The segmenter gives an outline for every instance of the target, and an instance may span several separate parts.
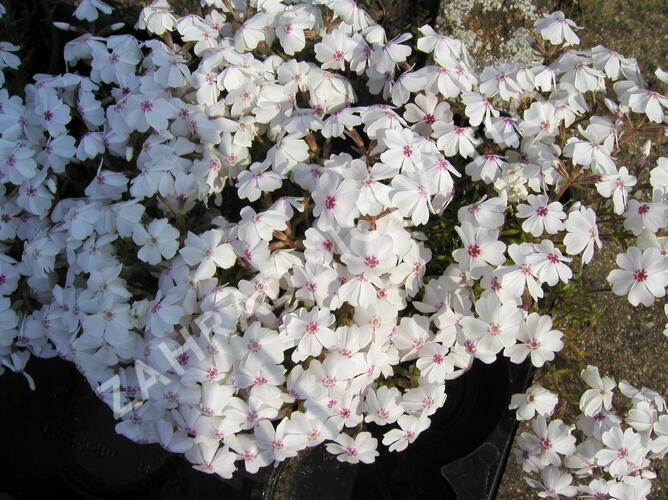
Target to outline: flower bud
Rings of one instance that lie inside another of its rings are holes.
[[[58,29],[65,31],[73,31],[73,29],[71,25],[67,23],[63,22],[53,22],[53,25]]]

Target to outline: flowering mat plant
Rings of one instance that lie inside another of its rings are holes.
[[[99,27],[112,8],[100,0],[81,0],[73,13],[88,29],[61,22],[55,26],[75,36],[63,49],[68,72],[57,76],[38,74],[17,94],[0,89],[0,363],[33,383],[25,368],[30,355],[71,361],[118,420],[116,432],[138,443],[157,443],[170,452],[181,453],[197,470],[230,479],[240,467],[251,474],[320,444],[341,463],[374,463],[380,446],[400,453],[418,438],[447,400],[446,387],[477,363],[491,364],[499,357],[543,369],[562,362],[581,377],[578,387],[560,387],[556,370],[552,391],[535,384],[510,400],[518,420],[531,420],[532,431],[519,436],[516,456],[540,497],[640,499],[651,494],[652,462],[668,453],[668,414],[661,394],[601,375],[573,344],[581,333],[564,305],[575,281],[606,240],[624,245],[607,282],[634,306],[647,306],[664,297],[668,279],[668,158],[647,164],[652,144],[665,139],[668,97],[647,87],[635,61],[601,46],[579,51],[575,23],[557,11],[536,21],[533,66],[507,61],[478,71],[463,42],[426,26],[388,40],[386,30],[352,0],[203,0],[197,12],[177,17],[166,0],[156,0],[142,10],[136,27],[147,31],[146,41],[122,33],[122,24]],[[0,41],[0,69],[18,69],[18,46]],[[634,147],[639,151],[628,166],[615,161]],[[656,78],[667,85],[668,73],[656,70]]]

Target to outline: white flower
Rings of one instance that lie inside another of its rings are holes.
[[[334,321],[334,316],[326,309],[319,310],[316,306],[309,311],[303,308],[291,313],[287,314],[284,320],[284,330],[296,345],[296,349],[292,352],[292,360],[297,363],[306,359],[310,356],[316,357],[319,356],[323,348],[328,349],[333,349],[336,344],[336,334],[329,328]]]
[[[596,223],[596,214],[594,210],[581,205],[579,210],[570,212],[568,218],[565,223],[565,227],[568,232],[563,239],[566,246],[566,252],[570,255],[576,255],[582,252],[582,260],[583,264],[589,263],[593,257],[595,244],[599,249],[602,247]]]
[[[529,441],[529,446],[534,449],[537,455],[537,460],[541,467],[561,465],[561,459],[559,455],[569,456],[575,452],[575,444],[576,440],[575,436],[571,435],[573,428],[568,426],[560,419],[552,420],[548,425],[545,418],[539,415],[532,421],[531,426],[535,434],[523,433]]]
[[[85,20],[90,22],[95,21],[98,17],[98,10],[106,14],[110,14],[113,8],[100,0],[81,0],[73,15],[78,19]]]
[[[218,230],[210,230],[198,236],[189,231],[184,243],[185,246],[179,250],[186,263],[193,267],[197,265],[197,269],[193,278],[196,281],[209,278],[215,274],[217,267],[226,269],[232,267],[236,260],[236,256],[230,244],[222,241],[223,237],[222,231]]]
[[[566,473],[562,473],[557,467],[551,465],[541,470],[541,475],[542,483],[530,478],[524,478],[528,485],[539,490],[538,496],[542,498],[559,498],[562,496],[569,497],[573,497],[577,495],[578,491],[577,487],[572,485],[572,476]]]
[[[146,229],[141,225],[137,225],[132,234],[133,241],[138,245],[142,247],[139,251],[137,255],[139,259],[150,264],[155,265],[159,263],[161,258],[170,259],[175,255],[179,245],[178,244],[179,231],[168,223],[168,219],[157,219],[152,221]]]
[[[542,367],[546,361],[553,361],[556,352],[560,351],[564,345],[560,338],[564,335],[559,330],[552,330],[552,319],[548,316],[541,316],[535,312],[528,315],[526,319],[520,324],[519,332],[517,338],[521,343],[505,348],[504,355],[510,358],[513,363],[522,363],[529,354],[532,364],[537,367]]]
[[[491,362],[495,359],[498,352],[515,344],[517,334],[523,319],[522,313],[514,302],[502,303],[496,294],[487,294],[476,301],[475,308],[479,318],[469,316],[462,318],[461,323],[464,335],[477,345],[476,356],[486,363]]]
[[[620,478],[630,474],[642,466],[642,461],[646,453],[646,449],[642,445],[641,440],[641,436],[635,432],[632,428],[628,428],[623,432],[620,427],[614,427],[602,434],[602,440],[606,447],[596,453],[596,459],[599,465],[607,470],[612,475]]]
[[[540,244],[534,245],[535,252],[526,257],[526,261],[537,276],[541,283],[545,282],[554,287],[560,280],[564,283],[568,283],[573,274],[567,263],[573,259],[563,256],[560,250],[556,248],[551,240],[542,240]]]
[[[580,408],[586,416],[593,416],[604,410],[610,410],[612,405],[612,391],[616,385],[613,379],[606,377],[601,378],[597,367],[589,365],[581,372],[581,376],[591,389],[589,389],[582,394],[580,401]]]
[[[462,127],[446,122],[437,121],[432,125],[433,131],[432,136],[437,139],[437,145],[439,150],[449,157],[454,156],[458,154],[466,158],[473,156],[476,148],[482,141],[474,136],[474,129],[471,127]]]
[[[371,63],[375,70],[381,73],[390,72],[394,71],[397,64],[405,61],[412,51],[410,47],[401,44],[413,36],[408,33],[403,33],[385,44],[376,48],[373,53]]]
[[[625,211],[629,192],[631,187],[635,185],[637,181],[635,177],[628,174],[627,167],[621,167],[617,174],[606,174],[601,176],[601,181],[595,184],[597,191],[603,196],[607,198],[613,197],[614,210],[616,214],[621,214]]]
[[[342,433],[335,439],[333,443],[327,443],[326,448],[329,453],[336,455],[338,461],[348,463],[355,464],[360,462],[367,463],[373,463],[379,454],[377,450],[377,440],[371,436],[370,432],[360,432],[354,438],[346,434]]]
[[[427,224],[431,207],[431,196],[434,194],[431,189],[431,183],[426,179],[424,175],[416,176],[410,176],[401,174],[393,178],[392,185],[394,192],[391,197],[392,201],[392,205],[398,208],[400,213],[405,217],[410,217],[414,225]]]
[[[453,362],[448,356],[449,348],[437,342],[427,342],[419,351],[416,365],[420,372],[420,376],[425,379],[428,383],[444,383],[447,377],[454,373],[455,369]]]
[[[157,35],[161,35],[166,31],[173,31],[176,21],[171,12],[171,8],[167,0],[155,0],[148,6],[143,8],[138,21],[136,27],[140,29],[145,29]]]
[[[453,252],[454,259],[463,266],[466,270],[470,271],[473,278],[478,278],[482,275],[482,271],[487,264],[497,266],[502,264],[505,260],[504,252],[506,247],[504,243],[498,240],[498,231],[492,229],[480,227],[474,227],[470,222],[464,222],[459,226],[454,227],[462,240],[464,248],[458,249]]]
[[[617,254],[616,263],[621,269],[612,270],[606,279],[612,286],[613,293],[620,295],[628,295],[629,302],[636,307],[640,303],[649,307],[655,299],[665,296],[665,289],[668,284],[668,260],[655,248],[649,248],[643,251],[636,247],[632,246],[624,253]]]
[[[371,389],[367,391],[364,402],[364,407],[366,414],[365,421],[369,422],[373,422],[379,425],[384,425],[395,422],[404,412],[403,408],[398,404],[401,399],[401,394],[397,388],[390,388],[386,386],[382,386],[375,390]]]
[[[579,28],[572,20],[566,19],[562,11],[557,11],[550,14],[545,14],[535,22],[534,27],[541,35],[545,39],[556,45],[566,42],[567,44],[576,45],[580,42],[579,38],[571,28]]]
[[[321,66],[322,69],[338,69],[342,71],[345,69],[345,61],[350,61],[354,49],[356,45],[353,39],[336,27],[332,32],[325,34],[321,41],[314,46],[316,59],[322,63]]]
[[[428,418],[411,415],[403,415],[398,419],[399,429],[393,429],[385,433],[382,442],[384,445],[388,446],[389,451],[402,451],[411,443],[415,441],[419,434],[428,428],[431,422]]]
[[[558,402],[557,395],[545,389],[539,385],[535,384],[527,389],[526,393],[512,395],[509,409],[516,409],[516,416],[518,420],[529,420],[533,418],[536,413],[545,417],[550,416]]]
[[[287,10],[280,14],[276,22],[275,31],[281,45],[286,54],[291,55],[302,50],[305,46],[305,36],[304,31],[312,27],[312,23],[308,17],[295,11]]]
[[[561,203],[557,201],[550,203],[547,195],[542,194],[540,195],[529,195],[527,199],[528,205],[522,204],[518,205],[517,217],[526,218],[522,225],[522,229],[536,237],[540,236],[544,231],[550,234],[555,234],[565,228],[562,220],[567,217],[563,211]]]
[[[653,203],[647,202],[641,202],[635,199],[631,199],[628,203],[627,209],[624,213],[624,228],[631,231],[636,237],[645,229],[655,234],[661,228],[666,227],[668,220],[668,206],[660,202]]]

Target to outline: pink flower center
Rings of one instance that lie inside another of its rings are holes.
[[[151,112],[153,108],[153,104],[149,101],[143,101],[140,103],[140,107],[143,112]]]
[[[319,330],[319,324],[316,322],[311,321],[307,324],[306,328],[306,332],[310,334],[314,334],[318,332]]]
[[[284,25],[283,29],[285,33],[291,33],[292,31],[292,27],[291,23],[288,23]]]
[[[307,433],[307,437],[309,441],[312,441],[317,439],[320,437],[320,433],[316,430],[311,430]]]
[[[545,449],[550,449],[552,446],[551,440],[548,438],[542,438],[540,441],[541,446]]]
[[[338,50],[334,52],[333,57],[334,60],[339,61],[343,60],[344,56],[344,52],[340,50]]]
[[[531,338],[528,343],[527,345],[529,349],[534,350],[538,349],[541,345],[541,344],[537,339],[533,338]]]
[[[638,213],[642,215],[643,215],[649,212],[650,208],[648,204],[643,204],[638,207]]]
[[[365,266],[370,268],[374,268],[379,264],[379,260],[376,256],[372,255],[370,256],[366,256],[364,260],[364,264]]]
[[[473,244],[468,246],[467,252],[470,257],[476,258],[480,256],[481,255],[481,251],[480,247],[476,244]]]
[[[432,356],[432,361],[433,363],[438,365],[442,364],[442,363],[444,359],[442,355],[437,353]]]
[[[411,146],[407,145],[404,145],[402,149],[402,152],[405,157],[411,157],[413,153]]]
[[[645,269],[638,269],[634,271],[633,275],[633,279],[637,282],[642,282],[648,279],[648,275]]]
[[[436,121],[434,115],[429,113],[428,113],[423,116],[423,121],[430,125],[434,123]]]
[[[349,447],[345,449],[345,451],[346,455],[351,456],[357,456],[358,452],[355,448],[351,447]]]
[[[306,283],[306,288],[309,292],[313,293],[317,291],[318,288],[317,283],[310,281]]]
[[[548,209],[544,206],[540,206],[536,209],[535,213],[539,216],[544,217],[548,215]]]
[[[328,196],[325,200],[325,207],[326,209],[331,210],[335,208],[336,204],[336,198],[333,196]]]

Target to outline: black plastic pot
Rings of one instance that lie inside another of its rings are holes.
[[[445,405],[433,416],[430,428],[405,450],[399,453],[392,453],[381,447],[379,456],[373,464],[348,465],[340,463],[321,447],[310,450],[293,459],[280,464],[268,479],[264,492],[264,498],[281,500],[302,499],[335,500],[350,498],[392,499],[429,498],[448,500],[491,500],[495,498],[517,427],[514,413],[507,409],[511,394],[525,390],[531,375],[528,365],[513,365],[504,358],[491,365],[476,362],[473,368],[463,376],[446,384],[447,399]],[[373,426],[369,429],[379,438],[388,429]]]
[[[510,394],[524,390],[529,383],[530,369],[500,360],[490,366],[477,362],[468,373],[445,386],[448,396],[445,406],[433,416],[431,427],[403,452],[391,453],[382,448],[375,464],[354,466],[340,463],[321,446],[306,451],[272,469],[268,468],[255,475],[237,472],[233,480],[227,481],[195,471],[182,457],[170,454],[157,445],[138,445],[115,433],[112,412],[98,399],[72,365],[56,360],[31,360],[29,367],[39,389],[30,392],[22,376],[7,373],[0,377],[0,400],[3,404],[0,420],[3,454],[10,462],[0,469],[0,499],[4,493],[15,499],[33,499],[47,491],[74,499],[187,499],[211,497],[230,499],[319,499],[371,498],[376,499],[435,498],[449,500],[488,500],[494,499],[516,429],[513,412],[507,410]],[[386,428],[372,428],[380,439]]]

